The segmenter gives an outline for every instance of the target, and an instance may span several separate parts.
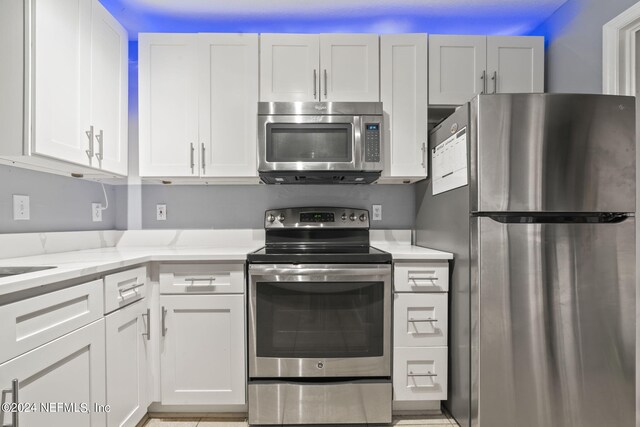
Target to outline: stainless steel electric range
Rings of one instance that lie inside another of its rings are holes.
[[[369,245],[369,214],[365,209],[324,208],[295,208],[271,210],[265,213],[266,246],[249,255],[248,325],[249,329],[249,423],[253,425],[306,424],[390,423],[392,394],[391,375],[391,255]]]

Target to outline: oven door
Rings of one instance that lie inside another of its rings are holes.
[[[389,377],[391,369],[390,359],[391,331],[391,266],[387,264],[349,265],[271,265],[251,264],[249,268],[249,377],[254,378],[349,377]]]
[[[357,171],[362,170],[361,135],[360,116],[319,116],[272,115],[272,116],[258,116],[258,143],[259,172],[282,171]]]

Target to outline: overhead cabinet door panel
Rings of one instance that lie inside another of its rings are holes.
[[[379,46],[377,34],[321,34],[320,39],[320,77],[321,99],[330,102],[348,102],[352,101],[363,102],[379,102]]]
[[[319,100],[318,86],[319,72],[319,39],[318,35],[305,34],[301,35],[291,34],[261,34],[260,39],[260,101],[310,101]]]
[[[459,105],[467,102],[476,95],[485,91],[486,63],[486,36],[465,36],[431,35],[429,39],[429,80],[430,84],[429,103],[436,105],[445,105],[450,104]]]
[[[200,108],[200,126],[201,175],[214,177],[253,176],[257,175],[256,150],[257,129],[256,125],[258,94],[258,34],[199,34]]]
[[[515,93],[544,92],[544,37],[509,37],[489,36],[487,40],[487,71],[488,75],[487,88],[488,93]]]
[[[140,101],[139,105],[140,127],[140,176],[193,176],[198,174],[198,115],[197,52],[196,34],[141,34],[139,40],[139,63]]]

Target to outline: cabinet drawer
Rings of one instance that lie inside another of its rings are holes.
[[[449,267],[447,262],[411,263],[403,263],[399,262],[394,264],[394,290],[397,292],[447,292],[449,285]]]
[[[244,277],[245,268],[244,263],[229,263],[225,264],[165,264],[160,266],[159,274],[160,290],[160,294],[219,294],[244,293],[245,284]]]
[[[0,307],[0,363],[6,361],[101,318],[103,314],[103,280],[96,280],[46,294],[23,300]]]
[[[447,346],[448,293],[424,293],[420,294],[406,293],[399,293],[394,295],[394,347],[418,347]]]
[[[447,347],[423,348],[410,348],[400,347],[394,349],[393,376],[393,382],[394,400],[399,401],[434,400],[447,400],[447,357],[448,351]]]
[[[105,289],[104,314],[108,313],[137,300],[144,298],[146,294],[147,267],[140,267],[105,276]]]

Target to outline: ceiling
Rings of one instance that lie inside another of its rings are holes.
[[[503,34],[508,35],[527,34],[533,30],[568,0],[314,0],[100,0],[128,30],[131,39],[137,39],[137,32],[295,32],[308,33],[331,32],[366,32],[385,33],[418,32],[468,34]]]

